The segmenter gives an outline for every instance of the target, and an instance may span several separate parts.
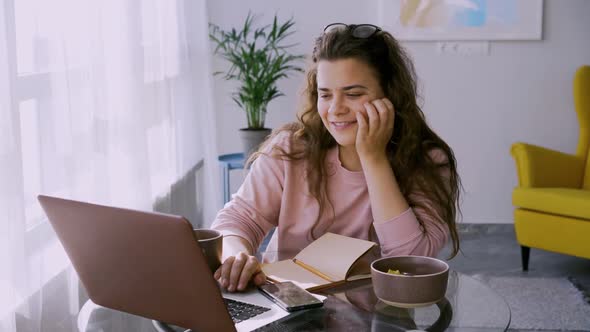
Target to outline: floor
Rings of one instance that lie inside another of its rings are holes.
[[[456,257],[449,261],[451,268],[470,275],[477,274],[500,276],[560,277],[571,277],[577,281],[578,287],[585,290],[586,296],[590,296],[590,260],[539,250],[531,249],[528,272],[523,272],[521,266],[520,248],[516,241],[513,224],[473,224],[465,225],[459,225],[461,244],[461,251]],[[448,246],[442,251],[440,257],[448,257],[450,250]],[[520,330],[510,329],[509,331],[517,332],[534,331],[532,330]],[[553,330],[541,330],[545,332],[553,332]],[[590,302],[590,298],[586,299]]]

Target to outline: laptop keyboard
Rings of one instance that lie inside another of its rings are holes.
[[[270,310],[270,308],[255,305],[251,304],[230,299],[224,298],[227,307],[230,315],[234,323],[235,324]]]

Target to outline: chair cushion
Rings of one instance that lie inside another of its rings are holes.
[[[575,189],[567,188],[526,188],[518,187],[514,189],[512,198],[514,205],[525,209],[584,219],[590,220],[590,190]]]

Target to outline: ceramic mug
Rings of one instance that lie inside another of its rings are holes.
[[[194,233],[197,240],[200,246],[205,257],[207,263],[212,272],[215,272],[221,265],[222,249],[223,241],[223,237],[222,233],[216,230],[208,229],[194,229]]]

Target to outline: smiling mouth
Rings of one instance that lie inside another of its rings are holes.
[[[338,129],[342,129],[347,128],[355,124],[357,122],[355,121],[350,121],[346,122],[330,122],[332,125],[333,126]]]

